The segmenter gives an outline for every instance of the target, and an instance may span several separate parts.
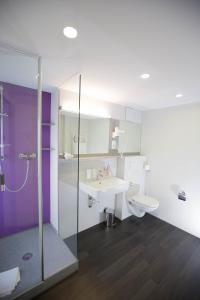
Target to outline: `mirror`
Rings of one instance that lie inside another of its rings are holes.
[[[80,142],[79,147],[80,155],[96,154],[105,153],[105,154],[109,152],[109,140],[110,120],[108,119],[94,117],[83,115],[81,115],[80,126]],[[77,114],[68,112],[60,111],[60,122],[59,131],[60,139],[59,137],[60,145],[59,150],[60,154],[64,154],[69,156],[69,158],[78,154],[78,138],[77,134],[78,122]]]
[[[111,144],[111,151],[115,151],[118,153],[140,153],[141,141],[141,124],[123,120],[111,120],[112,139]]]
[[[141,133],[141,124],[123,120],[118,120],[89,116],[85,115],[81,115],[80,124],[80,140],[79,147],[80,155],[114,154],[116,155],[119,153],[140,153]],[[78,128],[78,114],[64,111],[60,111],[59,140],[59,152],[61,156],[65,155],[65,158],[72,158],[78,154],[78,134],[77,136]]]
[[[120,134],[119,135],[119,141],[118,152],[121,153],[136,153],[140,152],[141,136],[141,124],[135,123],[128,121],[124,121],[120,120],[119,125],[119,127],[122,133]]]

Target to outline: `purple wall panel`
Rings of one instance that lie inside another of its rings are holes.
[[[4,143],[10,145],[5,148],[5,160],[1,163],[5,178],[6,184],[10,189],[15,189],[23,183],[25,177],[26,167],[26,161],[17,159],[20,152],[37,152],[37,91],[32,89],[6,83],[3,83],[4,91],[4,112],[8,112],[8,117],[4,119]],[[0,192],[0,236],[12,234],[32,227],[38,225],[38,212],[37,189],[37,160],[31,160],[28,181],[24,189],[17,193],[4,192]],[[44,217],[44,222],[49,222],[50,218],[50,152],[43,152],[43,195]],[[51,94],[43,92],[43,117],[45,122],[50,121]],[[43,128],[43,139],[49,146],[50,140],[50,128]]]
[[[43,151],[42,159],[43,165],[42,173],[43,187],[43,200],[44,222],[47,223],[50,221],[50,151]],[[50,123],[51,119],[51,94],[47,93],[48,92],[43,92],[42,103],[42,122],[45,123]],[[49,126],[43,126],[42,129],[42,147],[46,148],[50,148],[50,133],[51,127]]]

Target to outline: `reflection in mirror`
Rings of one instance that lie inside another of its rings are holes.
[[[80,155],[89,154],[93,154],[108,153],[109,147],[109,130],[110,124],[109,119],[100,118],[83,115],[81,115],[80,138],[80,143],[79,147]],[[60,139],[59,137],[60,144],[60,148],[59,153],[65,154],[65,158],[70,158],[78,154],[78,139],[77,132],[78,124],[77,115],[74,113],[61,111],[60,114],[60,124],[59,131]]]
[[[121,153],[138,153],[140,152],[141,136],[141,124],[135,123],[128,121],[119,120],[119,127],[120,131],[119,135],[118,152]]]

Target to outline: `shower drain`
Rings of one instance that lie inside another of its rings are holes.
[[[22,258],[22,259],[26,261],[31,259],[33,255],[32,253],[25,253]]]

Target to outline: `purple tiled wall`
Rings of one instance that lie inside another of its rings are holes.
[[[8,117],[4,119],[4,144],[8,144],[5,148],[5,160],[1,162],[6,184],[9,188],[14,189],[20,186],[24,181],[26,169],[26,161],[17,159],[20,152],[37,152],[37,91],[32,89],[6,83],[0,83],[4,89],[4,112],[8,112]],[[30,161],[30,168],[28,181],[24,189],[17,193],[4,192],[0,192],[0,236],[8,235],[36,226],[38,222],[37,180],[37,159]],[[43,151],[43,195],[44,223],[50,222],[50,151]],[[50,122],[51,104],[51,94],[44,91],[42,96],[43,102],[43,122]],[[50,127],[43,127],[43,146],[47,147],[50,143]]]

